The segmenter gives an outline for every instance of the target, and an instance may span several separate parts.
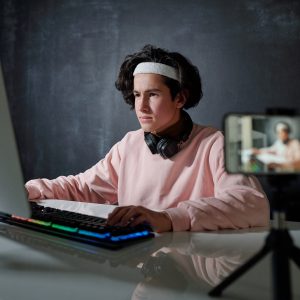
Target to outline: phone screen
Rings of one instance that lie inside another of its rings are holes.
[[[228,173],[239,173],[260,175],[277,174],[300,174],[300,116],[265,115],[253,114],[236,114],[232,113],[225,116],[224,121],[225,149],[225,166]]]

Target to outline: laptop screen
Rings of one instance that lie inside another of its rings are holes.
[[[15,138],[5,89],[2,67],[0,63],[0,212],[11,214],[15,214],[26,217],[30,217],[30,211],[26,193],[25,191],[22,171]]]

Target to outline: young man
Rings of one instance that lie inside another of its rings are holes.
[[[268,201],[256,178],[239,175],[229,175],[224,171],[223,136],[217,129],[194,124],[185,110],[198,104],[202,96],[201,79],[197,68],[180,54],[147,45],[140,51],[126,57],[121,67],[116,86],[122,93],[125,101],[134,109],[141,126],[139,130],[127,133],[121,141],[114,145],[107,155],[94,166],[88,170],[75,176],[61,176],[54,180],[38,179],[29,181],[26,185],[30,200],[51,198],[114,204],[120,205],[108,217],[108,225],[135,225],[146,221],[158,231],[213,230],[228,228],[243,228],[268,225],[269,211]]]

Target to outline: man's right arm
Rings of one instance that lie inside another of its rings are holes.
[[[95,165],[83,173],[77,175],[61,176],[51,180],[45,178],[39,179],[35,179],[28,181],[25,185],[30,200],[49,199],[58,199],[102,203],[117,203],[117,194],[118,172],[120,160],[118,153],[117,145],[116,144],[105,157]]]

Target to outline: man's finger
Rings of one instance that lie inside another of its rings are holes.
[[[115,208],[112,213],[108,216],[107,223],[109,225],[114,225],[118,223],[119,223],[123,216],[130,208],[131,207],[117,207],[119,208]]]
[[[142,213],[140,209],[136,207],[133,207],[127,211],[122,217],[120,221],[120,225],[123,226],[125,226],[129,224],[130,222],[130,224]]]
[[[135,218],[130,222],[130,226],[134,226],[138,225],[147,221],[148,224],[149,222],[149,221],[145,215],[143,214],[140,215]]]

